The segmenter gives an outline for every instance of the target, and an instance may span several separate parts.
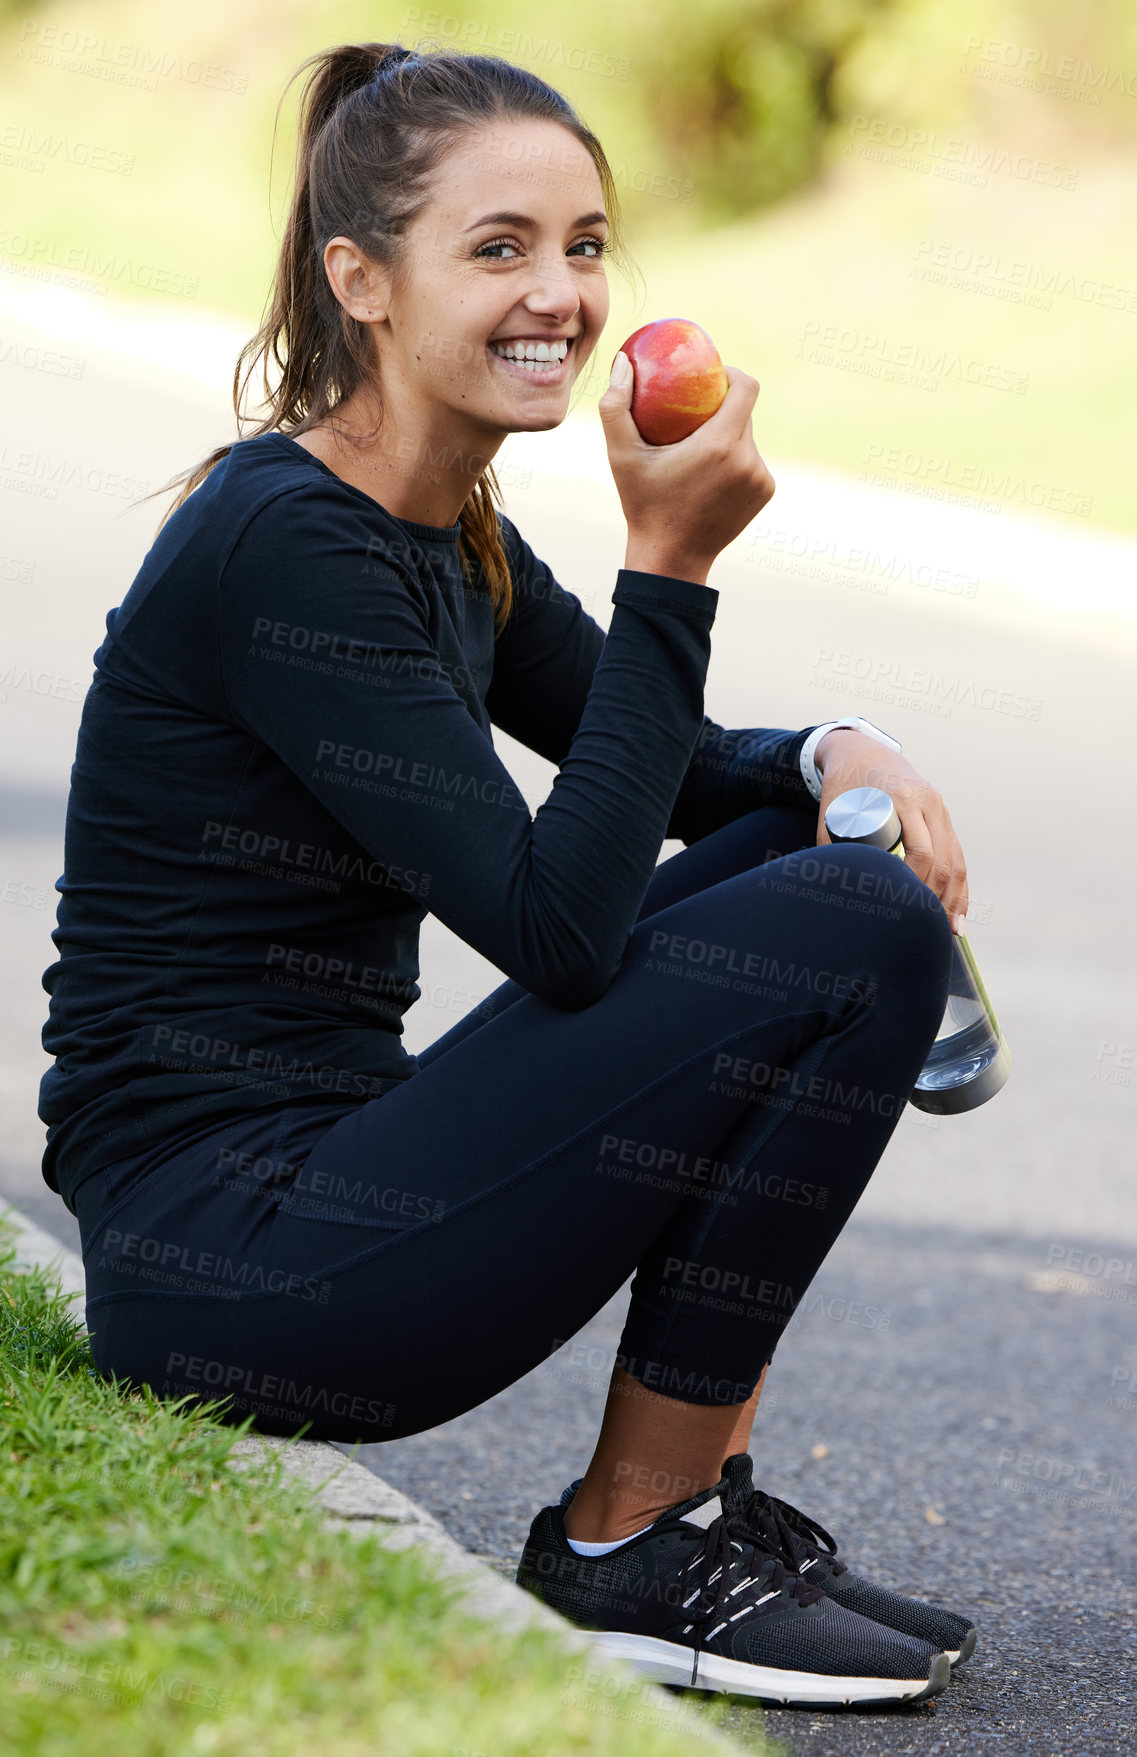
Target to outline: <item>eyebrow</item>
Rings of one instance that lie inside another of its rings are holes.
[[[534,227],[539,223],[530,216],[510,211],[500,211],[483,216],[471,225],[464,229],[464,234],[489,224],[504,224],[519,227]],[[573,224],[573,229],[597,223],[607,223],[607,216],[601,209],[578,218]]]

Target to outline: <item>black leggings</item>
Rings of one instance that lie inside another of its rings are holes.
[[[418,1057],[419,1071],[401,1086],[365,1104],[289,1105],[232,1123],[178,1152],[118,1163],[88,1179],[76,1197],[87,1271],[88,1321],[99,1368],[169,1396],[229,1397],[229,1420],[253,1414],[260,1430],[350,1441],[389,1440],[434,1427],[491,1398],[568,1340],[636,1272],[618,1359],[631,1376],[666,1396],[702,1405],[743,1403],[876,1166],[920,1070],[945,1008],[952,933],[940,902],[896,857],[863,846],[815,847],[813,814],[763,807],[657,866],[612,986],[587,1009],[563,1012],[508,981]]]

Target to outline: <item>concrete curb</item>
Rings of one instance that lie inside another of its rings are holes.
[[[73,1302],[85,1299],[85,1274],[82,1260],[58,1240],[25,1216],[21,1211],[0,1198],[0,1220],[11,1224],[15,1234],[15,1264],[22,1269],[38,1269],[54,1271],[58,1278],[61,1289]],[[76,1314],[82,1323],[82,1312]]]
[[[537,1625],[558,1632],[575,1651],[588,1651],[588,1638],[533,1597],[462,1548],[427,1510],[328,1443],[252,1435],[236,1443],[235,1454],[255,1457],[270,1454],[279,1457],[288,1476],[305,1484],[325,1513],[326,1525],[357,1532],[376,1530],[391,1549],[414,1547],[430,1556],[443,1576],[461,1586],[463,1608],[511,1630]]]
[[[576,1683],[597,1711],[667,1726],[720,1753],[739,1753],[740,1746],[705,1723],[689,1706],[659,1687],[640,1681],[628,1668],[599,1656],[585,1633],[463,1549],[428,1511],[328,1443],[250,1435],[238,1441],[233,1454],[252,1459],[278,1457],[285,1476],[303,1483],[323,1510],[328,1527],[359,1533],[375,1532],[389,1548],[416,1548],[430,1559],[439,1574],[459,1588],[458,1601],[465,1612],[512,1633],[536,1626],[554,1634],[581,1661]],[[15,1228],[17,1264],[20,1268],[50,1270],[57,1275],[63,1292],[74,1302],[85,1297],[85,1275],[81,1258],[1,1198],[0,1219]]]

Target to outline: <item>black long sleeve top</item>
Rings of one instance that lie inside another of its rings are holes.
[[[55,1061],[41,1080],[39,1114],[47,1129],[43,1177],[73,1208],[75,1188],[97,1169],[150,1147],[177,1146],[254,1107],[334,1099],[365,1103],[418,1071],[401,1042],[403,1014],[418,996],[418,932],[428,910],[529,992],[562,1009],[587,1008],[612,981],[666,836],[689,844],[765,801],[811,806],[797,763],[807,730],[724,730],[701,711],[717,590],[692,582],[620,569],[606,635],[502,516],[514,592],[509,622],[495,639],[490,591],[480,568],[462,573],[458,527],[427,527],[397,518],[281,433],[240,440],[160,530],[121,606],[110,611],[83,710],[70,789],[53,963],[42,977],[51,1002],[42,1042]],[[492,745],[493,724],[559,766],[549,797],[532,815]]]

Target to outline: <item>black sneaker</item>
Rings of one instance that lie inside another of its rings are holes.
[[[838,1555],[836,1542],[825,1529],[790,1504],[754,1489],[752,1459],[745,1453],[730,1457],[724,1467],[724,1478],[728,1486],[724,1504],[733,1534],[745,1541],[759,1539],[780,1552],[799,1575],[820,1586],[828,1598],[840,1606],[946,1652],[953,1668],[963,1665],[974,1651],[978,1632],[963,1616],[877,1585],[851,1572]]]
[[[837,1604],[787,1569],[783,1559],[766,1544],[732,1536],[722,1505],[726,1480],[672,1507],[645,1532],[598,1559],[578,1555],[567,1543],[561,1506],[547,1506],[536,1516],[517,1571],[517,1582],[577,1625],[597,1631],[596,1647],[630,1663],[639,1675],[659,1683],[749,1696],[771,1705],[815,1708],[866,1707],[921,1702],[945,1689],[951,1673],[948,1658],[929,1643],[898,1633]]]

